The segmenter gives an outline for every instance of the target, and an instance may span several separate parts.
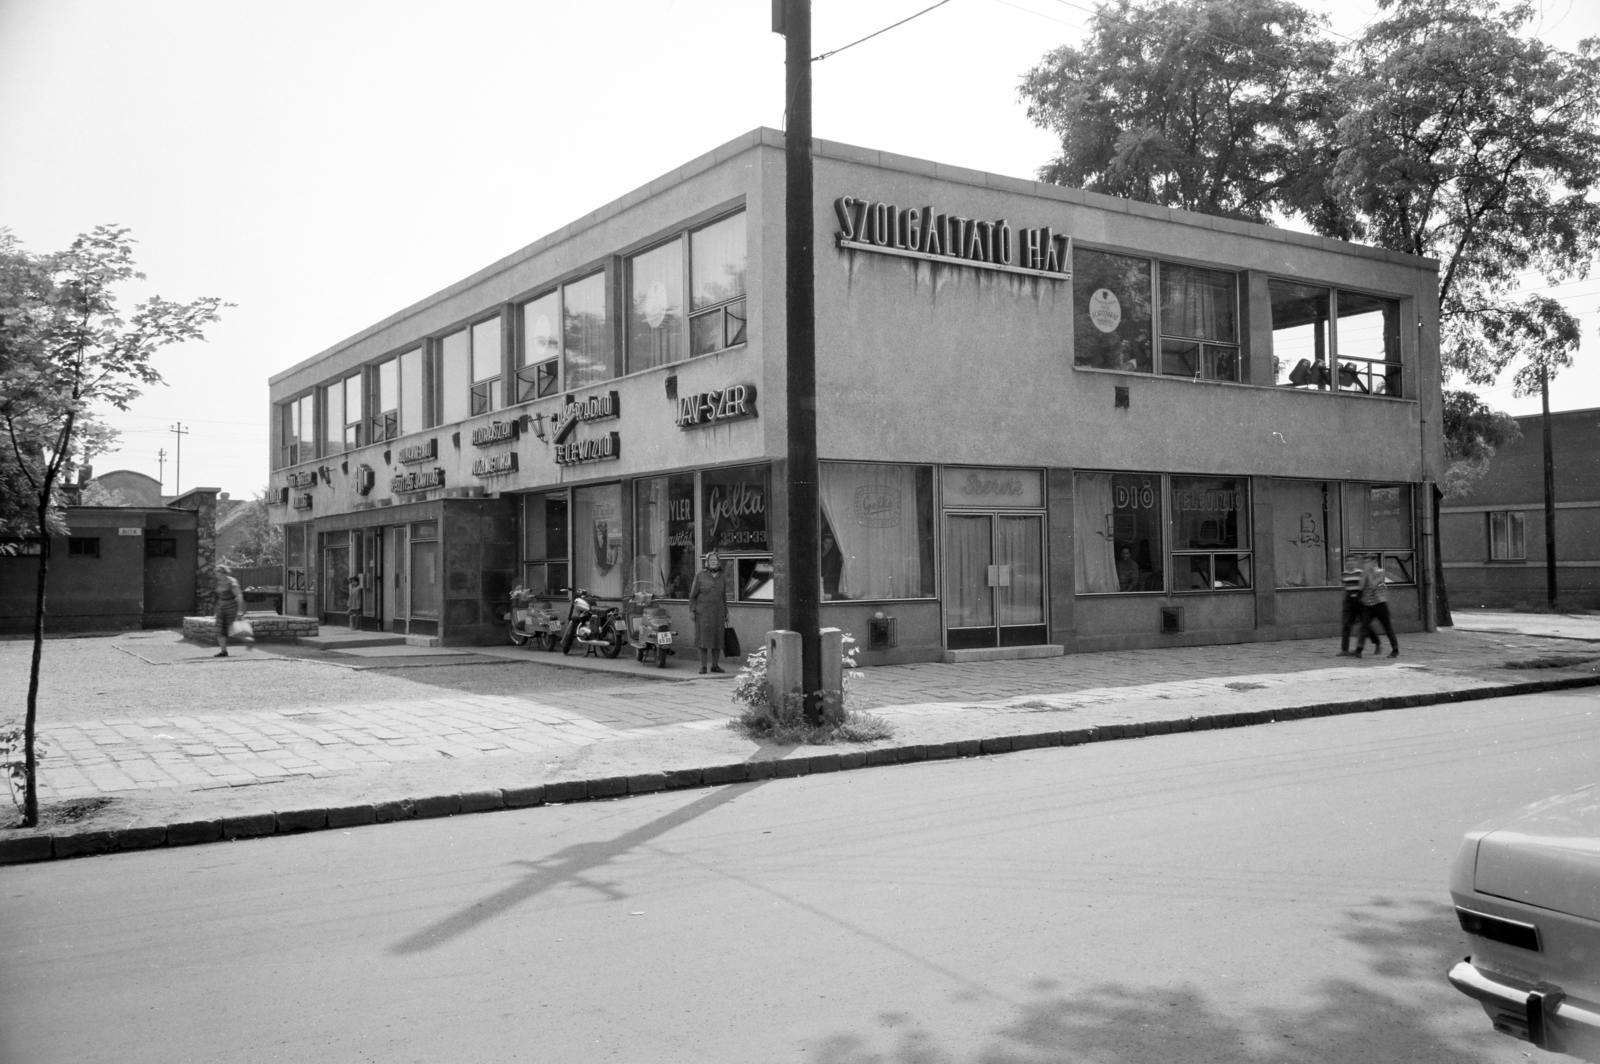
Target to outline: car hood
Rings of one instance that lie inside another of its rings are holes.
[[[1482,826],[1472,882],[1476,891],[1600,922],[1600,784],[1539,803],[1507,818]]]

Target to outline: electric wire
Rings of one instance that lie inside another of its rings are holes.
[[[812,63],[821,61],[845,51],[917,18],[950,2],[950,0],[939,0],[936,3],[892,24],[841,47],[824,52],[811,58]]]

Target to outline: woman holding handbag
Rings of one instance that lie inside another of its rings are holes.
[[[726,579],[723,573],[719,556],[713,551],[706,554],[701,572],[697,574],[689,593],[689,604],[695,623],[695,644],[699,651],[701,663],[700,674],[706,674],[708,659],[712,673],[724,673],[719,663],[723,646],[724,630],[727,624]]]

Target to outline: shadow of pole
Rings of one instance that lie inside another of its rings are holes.
[[[392,954],[409,955],[435,948],[503,914],[519,904],[565,882],[592,888],[612,900],[626,896],[608,885],[588,878],[588,874],[617,858],[764,785],[765,780],[751,783],[718,787],[689,804],[607,841],[577,843],[538,861],[514,862],[532,869],[523,878],[501,890],[414,933],[389,949]]]

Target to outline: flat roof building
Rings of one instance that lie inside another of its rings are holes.
[[[821,141],[815,143],[816,345],[824,622],[855,634],[866,664],[1270,639],[1337,633],[1342,551],[1382,552],[1400,630],[1431,625],[1431,487],[1443,469],[1435,261]],[[773,549],[784,540],[785,338],[783,135],[760,128],[271,378],[273,519],[286,525],[288,610],[343,620],[352,599],[364,625],[452,643],[499,642],[510,588],[585,588],[614,601],[644,583],[665,595],[682,631],[689,623],[684,596],[706,550],[718,550],[730,575],[730,617],[747,647],[784,622],[786,588],[773,575]]]

